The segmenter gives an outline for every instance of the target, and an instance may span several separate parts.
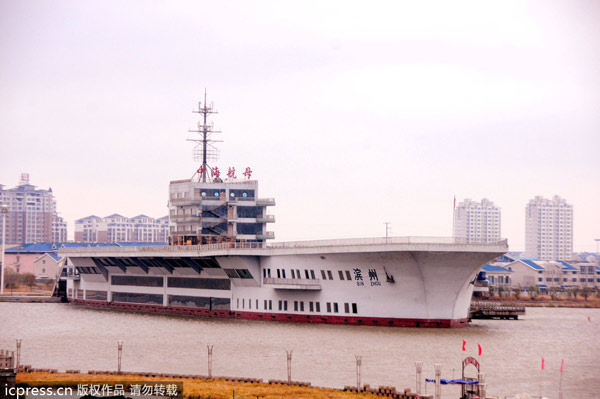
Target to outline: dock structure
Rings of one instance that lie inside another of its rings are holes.
[[[519,315],[525,315],[525,307],[520,305],[507,305],[497,302],[472,302],[470,308],[470,314],[469,319],[512,319],[517,320]]]

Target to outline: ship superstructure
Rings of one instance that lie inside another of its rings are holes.
[[[216,161],[218,152],[214,144],[217,140],[213,139],[213,135],[218,133],[208,121],[210,115],[216,113],[212,104],[208,104],[205,91],[204,102],[199,103],[196,112],[202,116],[197,129],[189,131],[198,134],[195,138],[188,140],[196,143],[194,150],[194,159],[201,163],[190,179],[171,181],[169,187],[170,243],[174,245],[191,245],[227,242],[263,242],[274,237],[273,232],[267,231],[267,224],[275,221],[274,216],[267,213],[267,207],[275,205],[275,200],[271,198],[262,199],[258,197],[258,182],[250,179],[252,171],[248,168],[238,177],[234,167],[224,172],[208,161]]]
[[[263,320],[367,325],[434,327],[460,327],[468,324],[468,312],[474,281],[484,263],[508,251],[506,241],[475,243],[458,238],[395,237],[272,243],[265,240],[274,237],[265,227],[275,219],[265,212],[276,201],[258,198],[258,183],[247,174],[245,179],[235,179],[230,172],[225,180],[208,161],[209,139],[207,117],[213,111],[204,99],[199,108],[204,120],[199,127],[201,148],[196,151],[202,155],[202,164],[191,179],[172,181],[169,187],[171,245],[150,247],[94,248],[63,249],[60,253],[68,259],[66,268],[68,297],[71,302],[84,305],[143,311]]]

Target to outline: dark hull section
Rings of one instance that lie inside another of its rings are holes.
[[[96,301],[88,300],[70,299],[69,302],[76,305],[97,308],[113,309],[137,312],[169,314],[208,317],[286,322],[307,323],[316,323],[333,324],[401,327],[436,328],[456,328],[468,326],[468,319],[413,319],[366,317],[357,317],[276,313],[252,312],[244,312],[214,309],[216,310],[182,307],[167,307],[156,305]]]

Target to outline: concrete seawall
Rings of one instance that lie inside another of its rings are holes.
[[[10,302],[33,303],[60,303],[62,298],[56,297],[46,296],[10,295],[0,296],[0,302]]]

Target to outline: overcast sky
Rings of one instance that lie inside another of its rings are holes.
[[[451,236],[453,200],[489,198],[502,208],[502,235],[508,238],[511,250],[524,250],[525,204],[536,195],[564,197],[574,206],[574,250],[595,251],[600,232],[600,1],[397,2],[113,1],[0,1],[0,183],[13,188],[22,172],[29,172],[32,184],[54,190],[60,214],[67,219],[71,238],[74,220],[89,215],[166,216],[169,180],[189,178],[197,168],[189,141],[199,115],[191,113],[206,88],[219,113],[213,119],[215,127],[221,130],[220,159],[214,164],[221,169],[251,167],[260,183],[260,197],[276,197],[274,230],[277,240],[384,236],[386,222],[391,222],[393,236]]]

